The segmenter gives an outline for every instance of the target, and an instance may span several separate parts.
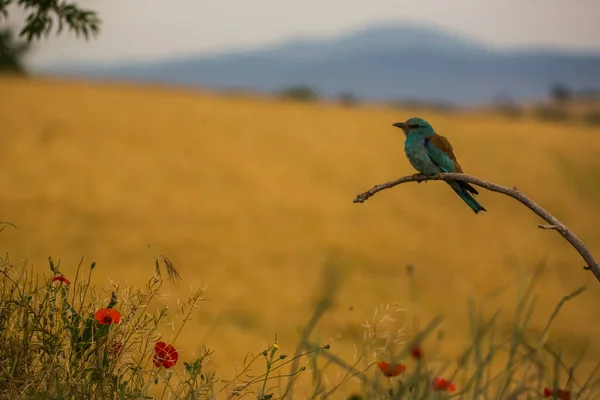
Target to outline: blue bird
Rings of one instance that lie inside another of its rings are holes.
[[[392,125],[403,130],[406,136],[404,149],[407,157],[414,168],[423,174],[430,175],[434,175],[443,172],[450,172],[463,173],[462,169],[457,160],[454,154],[452,146],[446,138],[435,133],[433,127],[427,122],[420,118],[411,118],[404,122],[395,123]],[[473,196],[479,194],[477,190],[467,182],[451,181],[446,181],[463,201],[476,213],[487,210],[478,203]]]

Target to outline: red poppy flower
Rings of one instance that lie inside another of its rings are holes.
[[[387,377],[394,377],[406,371],[406,367],[404,364],[398,363],[389,363],[382,361],[381,361],[377,363],[377,364],[382,373]]]
[[[551,397],[557,398],[561,400],[570,400],[570,392],[566,390],[559,389],[553,390],[547,387],[545,387],[543,391],[543,395],[548,398]]]
[[[66,285],[70,285],[70,281],[68,279],[61,275],[57,276],[55,276],[52,278],[52,282],[59,281],[66,284]]]
[[[122,342],[115,342],[111,345],[111,349],[110,350],[112,354],[117,355],[118,355],[121,350],[122,346]]]
[[[120,313],[116,310],[112,308],[103,308],[94,313],[94,318],[98,324],[105,325],[110,325],[114,323],[119,323],[121,318]]]
[[[163,366],[165,368],[169,368],[175,365],[178,359],[178,353],[172,345],[168,345],[164,342],[156,342],[155,349],[156,354],[153,358],[154,365],[157,367]]]
[[[418,347],[413,347],[410,353],[412,357],[418,360],[420,360],[422,357],[422,350]]]
[[[433,386],[434,390],[441,391],[446,391],[450,393],[454,392],[456,389],[455,385],[450,381],[440,377],[436,377],[433,382]]]

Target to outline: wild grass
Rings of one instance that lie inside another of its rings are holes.
[[[2,396],[8,398],[137,398],[147,395],[154,381],[166,379],[163,394],[170,393],[178,396],[186,386],[197,388],[199,393],[205,392],[212,375],[202,373],[201,368],[210,353],[206,350],[189,363],[188,374],[177,387],[169,383],[170,376],[161,376],[158,370],[151,367],[154,344],[162,337],[156,332],[159,326],[166,323],[170,313],[167,306],[152,311],[148,309],[161,294],[160,290],[164,280],[162,273],[172,276],[175,271],[168,259],[164,259],[162,269],[157,258],[155,273],[141,290],[134,290],[115,284],[108,290],[97,290],[89,283],[96,265],[94,261],[86,268],[80,264],[72,281],[65,277],[50,258],[49,263],[52,274],[50,278],[14,266],[8,259],[3,259],[0,266],[1,282],[0,329],[2,340],[0,348]],[[181,314],[181,330],[202,297],[202,288],[175,310],[174,314]],[[115,310],[123,318],[105,323],[98,317],[98,313],[105,309]],[[170,340],[176,340],[180,332],[176,332]]]
[[[181,357],[177,351],[179,335],[203,299],[204,287],[174,310],[164,307],[153,308],[156,298],[161,296],[164,283],[175,284],[180,275],[167,257],[156,258],[154,272],[143,289],[135,290],[114,285],[105,291],[90,284],[96,263],[86,266],[80,264],[72,281],[63,275],[58,264],[49,259],[50,276],[41,276],[15,266],[6,258],[0,262],[0,397],[10,399],[64,398],[83,399],[128,399],[133,398],[196,399],[241,398],[249,395],[258,399],[327,398],[370,399],[438,399],[454,397],[466,399],[506,399],[527,398],[592,399],[599,395],[597,368],[588,376],[581,376],[577,368],[580,359],[569,365],[564,359],[560,349],[547,343],[553,321],[566,303],[583,292],[583,287],[564,297],[549,317],[546,325],[536,338],[527,334],[531,317],[535,310],[534,287],[542,269],[528,279],[521,279],[522,288],[510,329],[503,332],[499,325],[499,311],[487,317],[473,300],[468,306],[470,343],[457,359],[447,358],[441,345],[443,317],[437,316],[421,329],[418,316],[409,322],[407,309],[388,304],[377,308],[371,320],[363,324],[364,336],[356,345],[353,360],[343,360],[329,344],[316,344],[312,338],[314,329],[332,306],[340,283],[333,268],[327,269],[315,311],[304,329],[294,354],[289,354],[275,341],[262,351],[248,354],[231,379],[224,379],[212,370],[210,359],[214,351],[203,347],[193,358]],[[166,343],[159,329],[168,324],[177,327]],[[311,382],[311,391],[300,393],[295,386],[302,380]],[[425,344],[437,334],[435,345]],[[505,365],[495,369],[498,359]]]

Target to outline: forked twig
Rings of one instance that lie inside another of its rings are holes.
[[[588,248],[575,234],[556,218],[536,203],[520,192],[516,187],[510,188],[492,183],[472,176],[460,173],[441,173],[436,175],[427,175],[417,174],[403,177],[393,181],[374,186],[369,190],[356,196],[353,203],[362,203],[381,190],[387,189],[403,183],[412,182],[419,182],[431,180],[451,180],[467,182],[491,191],[501,193],[513,198],[523,204],[540,217],[544,219],[548,224],[544,225],[541,224],[537,226],[542,229],[556,230],[576,249],[587,264],[584,269],[591,271],[600,283],[600,267]]]

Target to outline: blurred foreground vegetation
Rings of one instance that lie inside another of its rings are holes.
[[[230,379],[214,373],[211,362],[212,351],[197,342],[197,351],[180,354],[179,334],[194,316],[197,307],[205,307],[203,287],[175,309],[156,306],[156,299],[163,294],[165,284],[176,285],[181,276],[167,257],[156,257],[154,272],[142,288],[126,287],[115,281],[109,288],[99,288],[92,284],[95,261],[88,266],[79,263],[74,279],[63,274],[59,265],[49,258],[50,274],[39,274],[16,266],[7,258],[0,261],[0,397],[14,399],[55,398],[96,399],[163,398],[167,399],[236,398],[250,395],[259,399],[307,398],[388,399],[439,399],[457,396],[464,399],[546,398],[571,399],[595,399],[600,393],[597,369],[588,375],[578,370],[580,358],[570,363],[563,358],[560,343],[551,343],[552,324],[567,302],[583,292],[583,287],[564,297],[555,308],[542,331],[532,335],[529,318],[536,312],[535,285],[543,269],[538,267],[531,276],[522,276],[516,283],[520,288],[511,324],[503,329],[499,321],[500,309],[488,316],[472,299],[468,305],[470,342],[455,360],[446,356],[443,345],[443,318],[435,317],[422,328],[417,314],[407,323],[397,323],[410,312],[393,305],[379,306],[371,320],[362,325],[363,339],[355,344],[356,353],[351,361],[338,356],[334,345],[316,343],[312,337],[321,319],[327,319],[329,310],[335,302],[340,281],[335,265],[324,269],[321,292],[316,298],[316,307],[295,348],[283,348],[275,341],[262,350],[248,349],[248,354]],[[413,280],[414,267],[407,267],[407,279]],[[165,335],[165,328],[172,325],[173,334]]]

